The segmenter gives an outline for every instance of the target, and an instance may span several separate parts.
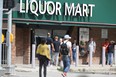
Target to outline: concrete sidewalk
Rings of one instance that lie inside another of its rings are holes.
[[[83,72],[88,73],[101,74],[116,74],[116,66],[113,65],[112,67],[108,65],[105,65],[104,67],[101,65],[94,65],[90,67],[87,65],[79,65],[78,67],[72,66],[71,67],[71,71],[74,72]]]
[[[70,72],[81,72],[88,73],[92,73],[96,74],[94,73],[103,74],[116,74],[116,65],[113,65],[112,67],[108,65],[104,66],[104,67],[101,65],[94,65],[90,67],[87,65],[79,65],[77,68],[75,65],[71,65],[70,69],[71,67]],[[38,72],[39,70],[39,65],[36,65],[35,69],[34,67],[33,69],[31,65],[16,65],[15,67],[15,71],[19,72],[17,71],[24,72]],[[48,68],[49,72],[51,70],[57,70],[61,68],[57,66],[49,66]]]

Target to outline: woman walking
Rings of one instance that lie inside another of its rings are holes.
[[[49,51],[50,53],[48,45],[46,43],[46,39],[44,38],[40,41],[42,42],[38,45],[37,49],[37,53],[39,62],[39,77],[42,77],[42,66],[44,70],[43,72],[44,76],[45,77],[46,77],[47,71],[47,66],[50,59],[50,55]]]

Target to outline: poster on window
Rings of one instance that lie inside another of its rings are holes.
[[[106,29],[102,29],[101,32],[101,38],[106,38],[104,39],[108,38],[108,30]]]
[[[89,28],[80,28],[79,31],[79,41],[83,41],[82,40],[85,42],[89,41]]]

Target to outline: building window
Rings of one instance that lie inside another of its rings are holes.
[[[86,42],[89,41],[89,28],[80,28],[79,31],[79,41],[83,40],[84,41]]]
[[[102,29],[101,32],[101,38],[107,39],[108,37],[108,29]]]

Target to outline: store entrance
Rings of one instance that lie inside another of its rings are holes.
[[[36,50],[35,48],[36,51],[38,45],[40,44],[41,40],[41,38],[47,38],[47,33],[50,33],[51,35],[52,40],[54,37],[55,36],[57,35],[59,38],[63,38],[63,36],[69,32],[70,28],[71,27],[61,26],[52,26],[52,27],[49,25],[45,26],[47,25],[38,25],[40,26],[35,26],[35,27],[31,29],[31,42],[30,47],[31,45],[30,50],[31,50],[30,53],[30,63],[32,63],[32,45],[34,42],[36,46]]]
[[[69,29],[70,29],[70,27],[62,26],[52,26],[52,27],[48,25],[46,26],[47,25],[43,25],[39,26],[39,28],[36,28],[35,31],[36,43],[39,44],[40,42],[40,38],[44,37],[45,39],[47,37],[47,33],[50,33],[51,34],[51,38],[55,38],[53,37],[56,36],[56,35],[61,38],[66,34],[67,34]]]

